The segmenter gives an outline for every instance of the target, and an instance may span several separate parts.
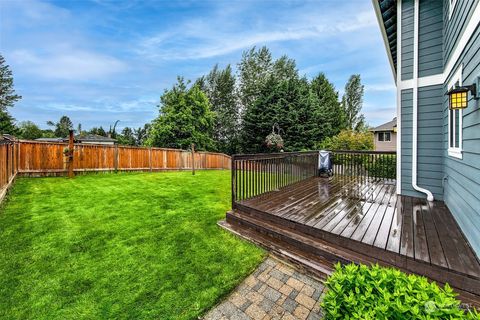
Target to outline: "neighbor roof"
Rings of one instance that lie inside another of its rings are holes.
[[[52,142],[63,142],[63,138],[58,138],[55,137],[51,138],[39,138],[35,139],[35,141]]]
[[[394,129],[397,125],[397,118],[395,117],[390,121],[372,129],[369,130],[375,132],[380,131],[394,131]]]
[[[82,135],[77,135],[73,138],[78,141],[82,141],[101,142],[114,142],[118,140],[109,137],[105,137],[100,135],[94,134],[80,134]]]
[[[397,0],[372,0],[382,33],[387,51],[389,59],[394,77],[396,79],[397,55]]]

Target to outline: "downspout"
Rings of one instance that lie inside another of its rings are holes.
[[[424,193],[427,195],[427,201],[433,201],[434,199],[432,192],[424,188],[418,186],[417,181],[417,154],[418,136],[417,138],[418,130],[418,51],[419,29],[419,0],[415,0],[414,5],[414,40],[413,75],[413,116],[412,123],[413,121],[412,136],[412,186],[416,191]]]

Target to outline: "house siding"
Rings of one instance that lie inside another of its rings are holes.
[[[423,0],[419,2],[419,37],[418,60],[418,76],[421,77],[442,73],[443,71],[443,6],[441,1],[435,0]]]
[[[443,111],[443,86],[440,85],[418,88],[418,101],[417,164],[417,184],[421,187],[425,188],[431,191],[436,199],[440,200],[443,199],[443,188],[442,184],[443,176],[443,137],[442,133]],[[425,194],[419,192],[413,189],[412,184],[412,141],[413,137],[412,133],[413,129],[413,89],[402,90],[401,97],[401,146],[402,150],[401,187],[401,194],[425,198]]]
[[[402,28],[401,37],[401,80],[407,80],[413,78],[413,53],[414,31],[414,0],[403,0],[402,3],[402,15],[401,30]]]
[[[391,141],[379,141],[379,132],[375,132],[374,135],[374,146],[376,151],[396,151],[396,144],[397,136],[396,132],[392,131],[383,131],[386,132],[390,132],[391,137]]]
[[[450,0],[444,0],[444,44],[445,44],[443,53],[445,64],[450,58],[459,40],[469,21],[473,14],[475,6],[478,4],[478,0],[457,0],[457,1],[450,18],[450,8],[449,10]]]
[[[470,98],[468,108],[463,110],[463,150],[462,159],[455,158],[448,155],[448,102],[447,97],[443,96],[443,139],[445,182],[444,200],[474,250],[480,257],[480,150],[480,101]],[[480,74],[480,28],[478,25],[451,72],[447,77],[444,89],[444,93],[453,75],[462,64],[462,80],[464,85],[472,84]],[[463,1],[459,0],[449,21],[445,21],[445,53],[446,57],[451,55],[456,44],[454,40],[461,37],[461,31],[465,29],[474,7],[479,1]]]

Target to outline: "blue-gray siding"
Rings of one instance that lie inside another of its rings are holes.
[[[413,79],[413,57],[414,23],[414,0],[403,0],[402,3],[402,16],[401,27],[402,31],[401,36],[401,80]]]
[[[417,142],[418,146],[417,150],[417,184],[421,187],[431,190],[436,199],[443,200],[443,189],[442,185],[443,175],[443,143],[442,128],[443,116],[442,111],[443,93],[443,88],[440,84],[435,86],[423,87],[418,89],[418,137]],[[401,99],[401,104],[402,165],[401,175],[402,189],[401,193],[407,195],[421,197],[425,197],[425,195],[414,190],[412,186],[412,150],[413,108],[413,89],[402,90]]]
[[[444,168],[447,179],[445,184],[444,201],[454,216],[476,253],[480,257],[480,107],[479,100],[470,99],[468,108],[463,111],[463,158],[459,159],[448,156],[448,101],[444,96],[443,119],[443,140],[445,164]],[[462,80],[465,85],[473,83],[476,77],[480,75],[480,27],[477,27],[470,40],[451,73],[448,77],[446,83],[450,81],[451,77],[457,70],[459,66],[463,64]],[[451,55],[453,43],[452,39],[460,37],[459,30],[465,28],[466,23],[465,19],[472,15],[465,12],[467,6],[472,11],[471,5],[474,1],[458,1],[457,6],[446,30],[445,39],[449,40],[446,44],[445,50]],[[455,22],[459,26],[453,26]],[[443,90],[447,90],[446,85]]]
[[[437,0],[423,0],[419,2],[419,40],[418,57],[419,61],[418,70],[418,76],[421,77],[442,73],[443,71],[443,6],[441,1]]]
[[[473,13],[473,9],[478,2],[478,0],[457,0],[452,16],[449,19],[449,0],[444,0],[444,51],[443,53],[445,64],[449,59],[454,49],[465,29],[467,24]],[[441,2],[440,0],[437,2]]]

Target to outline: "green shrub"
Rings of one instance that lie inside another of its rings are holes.
[[[332,137],[328,137],[320,143],[316,145],[316,149],[339,150],[374,150],[374,143],[373,134],[367,131],[363,132],[359,132],[350,130],[343,130],[337,135]]]
[[[425,277],[414,275],[408,275],[394,268],[386,268],[376,265],[369,267],[362,265],[351,264],[344,266],[337,264],[334,273],[326,280],[327,291],[323,300],[322,305],[326,319],[436,319],[480,319],[479,314],[474,310],[465,311],[460,308],[460,303],[455,297],[456,295],[447,283],[443,289],[433,282],[429,282]]]
[[[396,155],[380,155],[372,161],[368,161],[367,163],[364,163],[364,166],[368,172],[369,176],[381,178],[396,179]]]

